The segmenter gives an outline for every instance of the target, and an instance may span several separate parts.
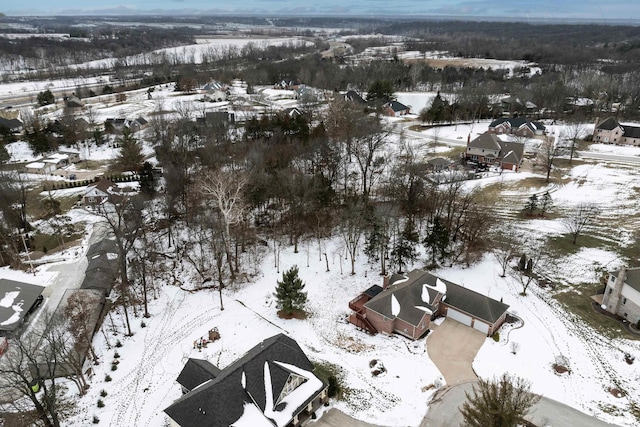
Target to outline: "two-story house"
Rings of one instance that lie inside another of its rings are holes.
[[[523,159],[524,149],[524,144],[517,142],[503,141],[495,134],[486,132],[472,140],[468,141],[465,156],[467,161],[475,162],[481,165],[498,165],[504,170],[511,170],[517,172],[519,169]]]
[[[612,313],[620,316],[635,324],[640,320],[640,267],[634,268],[623,268],[616,272],[610,273],[607,282],[602,302],[602,307],[606,310]]]
[[[617,120],[612,117],[610,117],[599,123],[597,123],[594,129],[593,140],[594,142],[611,144],[619,144],[632,145],[636,146],[640,145],[640,126],[628,125],[621,125]]]

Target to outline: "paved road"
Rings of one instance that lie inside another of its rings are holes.
[[[485,334],[451,319],[446,319],[439,325],[432,325],[432,332],[427,336],[426,345],[429,356],[444,377],[448,385],[453,385],[478,379],[472,367],[472,363],[478,351],[487,338]]]
[[[585,151],[577,151],[578,157],[599,160],[612,161],[616,162],[638,164],[640,163],[640,156],[620,155],[618,154],[604,153]]]
[[[536,425],[542,427],[564,427],[569,426],[592,427],[611,427],[615,425],[606,423],[554,400],[543,398],[532,409],[527,419]],[[474,381],[445,388],[438,392],[430,404],[427,414],[419,427],[444,427],[459,426],[463,423],[459,409],[466,399],[465,392],[471,392]]]

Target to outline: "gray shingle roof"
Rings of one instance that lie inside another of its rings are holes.
[[[496,150],[500,150],[501,146],[501,142],[499,138],[494,134],[489,133],[485,132],[469,142],[469,146],[476,148]]]
[[[613,117],[609,117],[598,125],[597,125],[596,129],[608,130],[612,130],[619,126],[619,123]]]
[[[220,374],[221,370],[209,362],[201,359],[189,358],[183,369],[178,376],[177,381],[183,387],[190,391],[209,380],[216,378]]]
[[[494,323],[506,312],[509,307],[508,305],[476,292],[456,284],[451,284],[447,283],[447,296],[445,301],[448,305],[461,310],[487,322]]]
[[[393,275],[390,279],[390,284],[387,289],[366,303],[365,307],[392,319],[397,317],[417,327],[425,315],[425,311],[415,307],[418,306],[426,308],[434,312],[434,305],[441,295],[435,289],[427,288],[428,296],[428,302],[423,301],[423,285],[427,285],[435,288],[437,277],[421,270],[414,270],[406,276],[398,275]],[[399,303],[400,310],[397,316],[393,314],[392,303],[392,294]]]
[[[503,160],[501,161],[515,164],[519,164],[522,159],[524,151],[524,144],[517,142],[513,142],[501,141],[500,143],[501,149],[499,155]]]
[[[2,278],[0,281],[0,296],[4,297],[9,295],[13,295],[13,292],[18,292],[16,296],[11,300],[6,300],[12,303],[7,307],[0,305],[0,323],[7,323],[4,325],[0,325],[0,331],[13,331],[19,327],[28,311],[33,305],[38,297],[42,292],[45,287]],[[14,310],[13,305],[19,305],[23,309],[19,311]],[[19,314],[19,317],[14,317]]]
[[[278,397],[289,376],[288,370],[274,362],[280,362],[296,366],[309,372],[313,371],[313,366],[296,342],[282,333],[265,340],[251,349],[241,358],[221,371],[219,375],[186,394],[163,411],[182,427],[198,427],[202,426],[213,427],[228,427],[242,416],[245,402],[254,403],[264,413],[266,403],[264,370],[266,362],[270,368],[273,396]],[[294,412],[296,413],[315,397],[314,394]],[[243,374],[245,378],[245,387],[241,386]]]
[[[409,108],[405,105],[399,102],[394,100],[386,104],[387,105],[395,112],[398,112],[408,110]]]
[[[639,292],[640,292],[640,267],[635,267],[637,268],[631,268],[627,269],[625,283],[631,287]]]

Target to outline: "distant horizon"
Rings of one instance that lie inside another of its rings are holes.
[[[0,11],[9,17],[78,16],[239,16],[264,17],[370,18],[374,19],[397,18],[470,20],[528,22],[563,22],[640,23],[640,3],[636,0],[619,0],[614,3],[604,3],[599,0],[394,0],[387,1],[373,0],[326,0],[320,3],[309,0],[239,0],[232,2],[223,2],[207,0],[131,0],[124,4],[117,0],[59,0],[55,2],[48,0],[25,0]]]

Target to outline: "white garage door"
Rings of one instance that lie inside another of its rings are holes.
[[[489,325],[483,322],[476,319],[474,322],[473,328],[484,333],[484,334],[488,334],[489,330]]]
[[[447,311],[447,317],[469,326],[471,326],[472,321],[472,317],[469,316],[465,314],[450,307],[449,307]]]

